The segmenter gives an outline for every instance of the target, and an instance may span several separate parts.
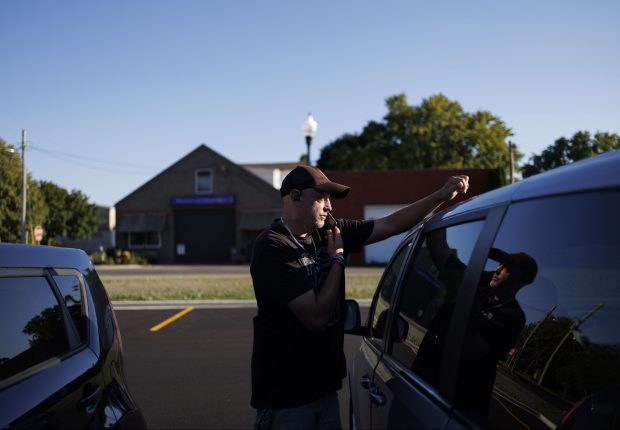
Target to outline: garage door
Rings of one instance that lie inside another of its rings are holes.
[[[177,209],[174,213],[175,235],[175,263],[202,264],[231,263],[231,251],[235,244],[235,208],[221,208],[211,209]]]

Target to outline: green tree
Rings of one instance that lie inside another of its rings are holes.
[[[592,139],[590,132],[584,131],[577,131],[570,140],[562,136],[553,144],[544,149],[541,154],[532,156],[527,164],[522,167],[522,173],[524,178],[564,165],[605,152],[620,148],[620,137],[618,134],[605,132],[597,132]]]
[[[0,240],[4,242],[12,242],[17,243],[21,242],[22,185],[22,162],[16,149],[9,145],[2,139],[0,139]],[[30,243],[34,242],[33,230],[35,225],[41,225],[48,212],[41,195],[37,182],[27,175],[27,193],[26,226]]]
[[[41,181],[39,185],[45,201],[49,210],[49,214],[44,224],[45,236],[45,240],[48,245],[55,244],[55,238],[59,236],[68,236],[68,223],[69,215],[66,209],[68,204],[68,197],[69,193],[64,189],[51,182],[45,181]]]
[[[75,189],[70,192],[59,186],[51,182],[45,181],[40,181],[40,188],[50,213],[44,224],[44,229],[46,233],[47,244],[54,244],[57,237],[67,237],[70,239],[89,239],[97,231],[99,223],[99,211],[97,206],[88,202],[88,198],[82,193]]]
[[[499,168],[504,178],[508,168],[509,156],[506,141],[512,133],[499,118],[486,111],[471,113],[465,112],[459,103],[450,100],[441,94],[426,99],[418,106],[409,105],[404,93],[387,98],[386,103],[388,112],[381,122],[372,121],[368,123],[360,134],[346,134],[323,148],[317,166],[323,169],[366,170],[374,169],[435,168]],[[523,156],[517,150],[514,154],[516,161]]]
[[[21,161],[14,149],[8,146],[4,140],[0,139],[0,241],[5,242],[20,242],[21,228],[20,224],[21,216]]]
[[[97,205],[88,202],[88,197],[78,190],[74,189],[68,194],[67,206],[67,210],[69,214],[68,223],[67,236],[71,239],[90,239],[97,230],[100,222],[99,210]]]

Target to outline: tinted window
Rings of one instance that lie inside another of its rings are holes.
[[[82,291],[79,278],[73,275],[55,275],[54,279],[64,300],[65,304],[74,323],[81,341],[86,342],[86,330],[87,324],[84,306],[83,307]]]
[[[587,195],[573,195],[513,205],[508,211],[494,246],[512,253],[522,252],[532,257],[537,263],[537,273],[532,282],[517,291],[516,300],[525,317],[522,329],[514,345],[499,359],[489,411],[489,419],[494,427],[503,428],[516,427],[520,421],[531,427],[539,427],[544,424],[552,428],[560,424],[563,418],[567,427],[611,428],[617,421],[620,408],[620,263],[620,193],[611,191]],[[491,270],[498,262],[489,261],[487,269]]]
[[[61,354],[68,350],[68,343],[59,305],[46,279],[42,277],[25,277],[21,278],[0,278],[0,382],[29,368]]]
[[[473,248],[478,238],[483,222],[479,221],[433,231],[426,234],[422,245],[415,255],[414,263],[410,266],[404,279],[404,286],[401,290],[398,307],[398,316],[401,324],[405,327],[395,339],[392,345],[392,353],[396,359],[435,386],[438,381],[438,373],[447,330],[452,314],[452,309],[466,266],[470,259]]]
[[[404,261],[411,246],[411,242],[405,246],[401,247],[397,252],[391,263],[386,269],[381,283],[375,296],[370,316],[370,325],[371,337],[379,339],[383,339],[385,331],[388,313],[393,297],[394,292]]]

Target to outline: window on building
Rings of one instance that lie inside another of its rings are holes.
[[[213,173],[211,169],[200,169],[195,171],[195,194],[209,194],[213,192]]]
[[[130,249],[143,248],[161,248],[161,232],[133,232],[128,234],[128,244]]]

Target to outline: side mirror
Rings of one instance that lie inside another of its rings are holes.
[[[344,333],[347,334],[363,336],[369,336],[369,330],[368,326],[361,326],[361,314],[359,304],[354,300],[349,299],[345,301],[345,310]]]
[[[355,300],[349,299],[345,301],[345,313],[344,332],[348,334],[361,334],[359,333],[361,326],[361,315],[359,305]]]
[[[406,340],[408,335],[409,325],[405,319],[401,316],[399,314],[396,320],[395,335],[395,341],[400,343]]]

